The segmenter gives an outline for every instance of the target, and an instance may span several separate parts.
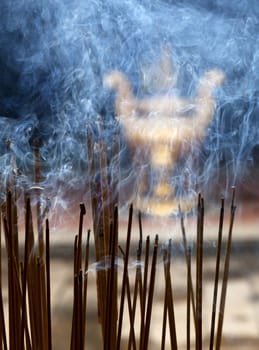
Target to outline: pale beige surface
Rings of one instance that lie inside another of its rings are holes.
[[[243,210],[238,210],[233,235],[233,251],[231,259],[230,272],[223,330],[223,344],[222,349],[257,349],[259,345],[259,252],[258,218],[254,217],[245,219]],[[174,244],[173,249],[175,253],[172,266],[172,273],[174,292],[178,342],[179,342],[179,349],[184,349],[186,336],[185,332],[186,326],[186,266],[182,254],[181,236],[177,229],[180,224],[172,219],[158,222],[154,219],[143,219],[143,226],[144,234],[149,234],[152,240],[155,234],[159,232],[161,241],[173,236]],[[215,263],[217,228],[217,216],[211,215],[210,219],[206,222],[204,231],[205,243],[208,249],[204,259],[203,320],[205,344],[208,338],[210,326]],[[52,267],[53,287],[52,291],[53,297],[53,313],[56,326],[59,330],[59,321],[67,319],[68,324],[72,294],[72,288],[71,269],[68,258],[65,253],[63,259],[54,260]],[[156,289],[154,299],[150,337],[150,349],[159,349],[161,332],[163,291],[163,275],[162,256],[158,260],[156,280]],[[94,272],[89,273],[90,282],[88,305],[89,315],[88,349],[97,349],[99,345],[89,343],[100,339],[98,327],[94,326],[96,311],[95,279]],[[191,240],[195,238],[195,220],[188,218],[186,230]],[[126,316],[123,331],[123,335],[127,337],[129,328]],[[137,219],[133,226],[133,237],[137,238]],[[58,245],[58,233],[53,238],[54,244],[53,253]],[[224,236],[226,236],[228,229],[228,217],[225,221]],[[122,223],[121,233],[126,235],[126,227]],[[135,275],[130,269],[130,278]],[[69,245],[67,237],[65,245]],[[170,348],[168,341],[166,349]],[[133,256],[130,263],[134,262]],[[92,336],[95,331],[97,336]],[[64,240],[61,236],[60,242]],[[66,332],[66,337],[70,336]]]
[[[223,332],[223,344],[222,349],[258,349],[259,345],[259,236],[258,228],[259,218],[253,216],[249,217],[246,211],[240,208],[237,212],[237,219],[234,226],[233,239],[233,250],[232,254]],[[51,277],[53,337],[54,349],[61,350],[69,348],[71,326],[73,271],[72,265],[73,245],[74,235],[77,231],[78,216],[76,215],[64,229],[56,223],[55,228],[51,233]],[[152,243],[155,234],[159,233],[161,241],[166,241],[169,237],[173,237],[173,253],[172,274],[174,293],[177,330],[179,349],[185,349],[186,309],[186,267],[184,259],[178,220],[173,219],[159,220],[152,218],[143,218],[143,231],[145,236],[149,233]],[[206,250],[204,260],[204,287],[203,291],[204,303],[203,311],[204,339],[206,345],[210,326],[212,296],[216,249],[217,227],[217,217],[218,209],[215,209],[215,216],[210,209],[210,217],[206,219],[204,235]],[[159,349],[160,345],[163,295],[163,270],[161,251],[157,263],[156,287],[153,307],[149,349]],[[87,322],[87,349],[101,349],[100,330],[97,321],[94,265],[90,264]],[[135,259],[136,244],[138,237],[137,217],[134,217],[132,251],[130,263],[134,263]],[[195,219],[188,217],[186,221],[186,230],[190,241],[195,240]],[[121,243],[124,244],[126,232],[126,218],[121,212]],[[127,315],[125,311],[125,318],[123,330],[123,335],[127,337],[129,328]],[[228,217],[225,221],[224,238],[228,230]],[[134,270],[129,270],[130,278],[134,278]],[[4,288],[4,301],[7,302],[6,288]],[[94,258],[93,247],[91,244],[92,256],[92,263]],[[5,264],[3,270],[3,276],[6,270]],[[170,348],[167,338],[167,350]],[[86,222],[85,231],[88,227]]]

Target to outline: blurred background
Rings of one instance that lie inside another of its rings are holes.
[[[139,99],[172,95],[190,100],[195,97],[200,79],[208,70],[219,69],[224,73],[225,83],[214,91],[215,112],[201,144],[191,153],[182,158],[171,178],[173,184],[180,187],[182,170],[188,172],[189,184],[195,196],[198,191],[204,193],[208,220],[206,228],[208,232],[205,272],[210,290],[213,274],[211,270],[215,252],[213,248],[217,238],[218,203],[222,195],[228,200],[231,186],[235,184],[237,191],[237,214],[233,246],[232,264],[228,297],[229,308],[226,312],[226,348],[258,348],[258,305],[259,299],[258,272],[258,220],[259,120],[258,116],[259,56],[259,8],[256,0],[225,1],[219,0],[176,1],[171,0],[89,1],[78,0],[13,1],[1,0],[0,43],[0,153],[1,195],[4,200],[7,177],[13,169],[11,158],[16,158],[18,187],[29,188],[35,185],[34,168],[34,152],[36,139],[41,161],[41,177],[37,184],[44,189],[42,199],[44,205],[48,202],[53,235],[53,281],[60,279],[53,291],[56,337],[55,349],[63,349],[67,343],[66,337],[71,310],[69,305],[70,277],[73,238],[70,233],[77,230],[77,206],[80,201],[89,202],[89,161],[87,143],[87,135],[96,142],[105,141],[109,149],[113,135],[120,135],[120,150],[110,164],[120,163],[120,188],[122,227],[124,233],[126,207],[134,196],[137,184],[137,170],[132,165],[132,155],[116,117],[114,104],[116,97],[113,91],[104,86],[103,79],[112,69],[123,72],[131,85],[134,95]],[[172,234],[172,228],[178,231],[177,216],[164,219],[145,217],[146,235],[159,230],[165,240]],[[179,308],[184,287],[181,277],[182,263],[180,237],[176,242],[176,263],[179,286]],[[189,239],[194,239],[194,224],[189,217]],[[92,225],[89,215],[88,227]]]

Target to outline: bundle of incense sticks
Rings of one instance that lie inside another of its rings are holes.
[[[71,322],[71,336],[70,349],[87,349],[88,341],[86,334],[87,316],[88,271],[90,248],[94,247],[96,260],[103,267],[96,271],[96,286],[98,318],[104,350],[134,349],[145,350],[149,348],[153,306],[156,302],[155,291],[157,274],[158,252],[163,250],[164,295],[163,299],[160,348],[165,350],[167,333],[169,333],[170,349],[178,349],[177,328],[177,320],[175,312],[172,253],[172,240],[165,245],[158,236],[151,240],[148,235],[144,241],[141,214],[138,214],[139,234],[139,242],[135,257],[135,274],[133,282],[129,275],[129,263],[132,239],[133,205],[130,206],[129,211],[126,242],[124,248],[120,242],[117,198],[111,191],[118,185],[112,181],[118,178],[108,171],[110,167],[105,144],[99,142],[95,146],[95,155],[91,160],[92,176],[98,174],[91,183],[91,201],[92,207],[94,243],[90,242],[91,234],[89,229],[85,239],[83,235],[84,217],[86,210],[84,203],[80,203],[79,228],[74,241],[74,263],[70,270],[73,275],[73,300]],[[25,242],[19,241],[15,184],[10,183],[7,189],[5,204],[2,204],[1,220],[4,234],[8,268],[7,284],[8,294],[8,303],[4,304],[2,295],[4,278],[0,275],[0,340],[2,349],[52,349],[52,325],[51,304],[49,222],[42,219],[41,210],[36,203],[36,219],[39,239],[35,239],[33,225],[33,211],[29,194],[25,193]],[[204,202],[203,197],[199,194],[197,206],[197,236],[195,244],[189,244],[185,233],[184,214],[180,219],[186,264],[186,349],[194,348],[200,350],[204,347],[203,330],[203,266]],[[222,255],[222,238],[225,204],[222,198],[219,219],[217,252],[215,262],[215,278],[211,312],[210,349],[220,349],[221,345],[229,269],[233,225],[235,213],[235,190],[233,189],[230,212],[230,220],[224,259]],[[123,261],[122,275],[118,270],[118,257]],[[19,246],[24,245],[23,260],[19,255]],[[194,329],[195,339],[193,344],[190,329]],[[127,329],[128,337],[122,337]],[[193,264],[197,274],[193,275]],[[114,149],[119,146],[115,140]],[[8,312],[8,322],[6,318],[6,307]],[[222,269],[222,282],[219,277]],[[225,263],[221,269],[221,260]],[[4,255],[0,260],[2,266]],[[221,284],[221,293],[218,292]]]

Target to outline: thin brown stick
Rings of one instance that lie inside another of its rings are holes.
[[[24,256],[23,271],[22,292],[22,317],[21,321],[20,340],[20,350],[24,349],[24,330],[25,326],[26,308],[26,285],[28,268],[29,250],[29,231],[30,211],[30,200],[28,197],[26,204],[26,212],[25,233],[25,245]]]
[[[99,144],[100,160],[99,169],[100,167],[100,179],[102,207],[102,223],[104,239],[104,256],[108,256],[109,245],[109,241],[110,219],[110,200],[108,175],[107,154],[107,147],[104,142],[100,142]]]
[[[111,343],[116,345],[116,329],[112,323],[115,323],[115,317],[114,312],[115,308],[114,305],[116,302],[114,290],[115,286],[115,267],[116,245],[117,241],[116,239],[116,235],[118,223],[118,209],[116,205],[114,209],[113,231],[112,238],[110,271],[109,271],[107,287],[107,300],[106,307],[105,324],[106,324],[104,336],[103,347],[104,350],[113,350]],[[110,334],[114,331],[114,327],[115,329],[115,334]]]
[[[89,171],[90,187],[92,210],[93,223],[95,246],[95,251],[96,261],[100,262],[106,258],[104,240],[102,208],[103,202],[102,203],[103,197],[101,192],[101,188],[100,179],[96,179],[96,174],[100,172],[100,147],[99,143],[93,143],[93,140],[89,132],[87,132],[87,148],[89,163]],[[106,304],[105,306],[107,287],[107,272],[101,269],[97,271],[97,282],[96,280],[97,288],[98,314],[99,323],[101,323],[103,340],[105,337],[105,326]]]
[[[29,311],[32,339],[32,347],[39,347],[40,335],[40,322],[38,322],[39,314],[39,294],[38,271],[37,264],[38,258],[36,255],[36,249],[34,243],[34,236],[32,216],[31,207],[28,215],[30,215],[29,226],[29,253],[28,276],[27,282],[28,286]]]
[[[117,329],[118,309],[118,305],[117,301],[118,297],[118,273],[117,266],[116,263],[114,267],[113,278],[113,284],[114,284],[112,292],[112,301],[113,299],[112,308],[112,320],[111,324],[112,326],[111,331],[112,339],[111,344],[112,350],[115,349],[117,340]],[[114,240],[113,245],[113,249],[112,254],[115,258],[118,254],[118,209],[117,205],[113,208],[115,215],[114,213],[113,221],[111,225],[113,234],[113,238],[112,239]]]
[[[47,298],[47,308],[48,338],[48,349],[51,350],[52,348],[52,332],[51,313],[51,292],[50,273],[50,238],[49,233],[50,235],[49,228],[49,222],[47,218],[46,223],[46,233],[45,231],[46,239],[45,237],[46,244],[45,242],[46,247],[45,252],[46,250],[46,278]]]
[[[74,239],[74,255],[73,253],[74,261],[74,271],[73,278],[74,276],[73,283],[73,291],[74,295],[73,300],[73,307],[72,322],[71,333],[70,346],[70,350],[75,349],[76,349],[75,338],[76,340],[76,329],[75,327],[77,318],[77,314],[76,314],[78,309],[77,308],[77,285],[76,287],[77,280],[76,280],[78,272],[77,269],[77,260],[78,240],[78,235],[76,235]]]
[[[142,272],[141,261],[142,257],[143,241],[143,236],[142,223],[141,212],[138,213],[139,232],[139,243],[137,255],[137,262],[136,275],[138,282],[140,298],[140,306],[142,309],[143,300],[143,296],[142,277]]]
[[[117,335],[117,340],[116,349],[119,350],[120,348],[121,337],[122,325],[123,318],[124,302],[125,297],[126,281],[127,276],[128,272],[128,263],[130,246],[131,234],[132,226],[133,206],[132,204],[130,205],[128,223],[127,236],[124,266],[122,283],[121,298],[119,314],[118,326]]]
[[[83,287],[83,279],[82,270],[79,271],[78,282],[78,321],[77,325],[78,331],[78,348],[76,349],[83,350],[83,309],[82,311],[83,303],[82,297]]]
[[[87,234],[87,238],[85,252],[85,258],[84,273],[83,292],[83,346],[84,348],[85,341],[85,337],[86,319],[86,315],[87,299],[87,295],[88,277],[88,272],[89,256],[90,238],[90,230],[88,230]]]
[[[119,132],[117,131],[114,136],[113,138],[112,147],[112,156],[111,154],[112,163],[110,167],[111,169],[111,192],[112,196],[110,197],[111,211],[119,202],[119,192],[118,188],[120,181],[120,141]]]
[[[3,299],[2,290],[2,286],[0,286],[1,287],[0,294],[0,308],[1,326],[0,330],[1,332],[1,348],[2,350],[2,345],[4,350],[7,350],[7,346],[6,331],[5,325],[4,310]]]
[[[232,234],[236,207],[234,203],[235,199],[235,188],[233,188],[231,205],[230,218],[230,222],[229,227],[227,244],[226,251],[224,267],[221,294],[219,311],[218,322],[216,341],[216,345],[214,349],[219,350],[221,345],[222,335],[224,316],[226,297],[227,291],[227,287],[229,272],[230,258],[232,239]]]
[[[39,337],[38,314],[38,307],[37,302],[38,304],[37,285],[37,280],[36,275],[37,277],[36,264],[36,258],[37,257],[33,256],[29,258],[29,263],[28,270],[29,268],[28,277],[28,281],[27,279],[28,287],[29,309],[30,322],[31,330],[32,344],[32,348],[38,348]]]
[[[27,311],[25,314],[25,336],[26,346],[26,350],[30,350],[32,349],[31,345],[31,341],[29,333],[28,323],[27,316]],[[24,269],[23,265],[24,266],[22,262],[20,262],[20,269],[21,281],[23,281],[23,275]],[[20,299],[22,299],[22,290],[20,290]]]
[[[150,238],[148,235],[146,239],[145,254],[144,268],[143,285],[143,293],[142,297],[141,314],[140,336],[140,350],[142,345],[145,326],[146,303],[147,293],[147,289],[148,269],[149,264],[150,244]]]
[[[133,310],[132,307],[131,299],[130,284],[128,275],[127,273],[126,280],[126,291],[127,295],[128,307],[130,323],[130,334],[132,337],[133,350],[136,350],[136,342],[134,326]],[[124,262],[125,260],[125,254],[120,245],[119,248],[123,256]]]
[[[43,221],[41,204],[40,197],[38,198],[39,206],[37,214],[39,245],[39,255],[37,263],[38,269],[38,282],[39,298],[38,302],[40,303],[41,311],[41,324],[40,333],[41,345],[42,349],[46,349],[48,342],[48,322],[47,293],[46,280],[45,259],[44,252],[45,250],[43,230]],[[40,168],[39,170],[39,177],[40,175]],[[40,163],[39,166],[40,167]]]
[[[104,268],[97,271],[97,278],[98,298],[99,312],[100,320],[102,327],[103,335],[104,337],[105,331],[105,319],[106,301],[107,279],[107,272],[105,268]],[[99,227],[97,233],[97,237],[96,256],[99,259],[96,261],[106,264],[106,260],[104,240],[104,234],[102,224],[101,222],[102,218],[100,217],[98,218],[99,222]]]
[[[13,243],[13,232],[12,209],[12,195],[10,191],[8,191],[7,196],[7,210],[6,212],[7,216],[6,220],[4,217],[4,224],[6,239],[8,242],[8,283],[9,317],[9,343],[11,348],[16,349],[17,347],[17,340],[15,335],[20,333],[17,329],[16,316],[18,320],[17,311],[17,307],[15,301],[15,295],[16,293],[14,281],[14,259],[15,259]]]
[[[148,235],[146,239],[145,256],[144,269],[143,286],[143,306],[144,312],[143,312],[145,315],[145,308],[147,292],[147,288],[148,270],[149,263],[150,247],[150,238]]]
[[[3,206],[1,200],[0,202],[0,247],[2,247],[2,210]],[[2,286],[2,249],[0,249],[0,282]]]
[[[8,299],[9,305],[8,303],[9,309],[9,345],[11,349],[16,349],[16,345],[15,332],[16,329],[15,324],[15,312],[14,308],[15,298],[15,290],[13,280],[14,282],[14,257],[12,252],[13,248],[12,243],[12,235],[10,234],[6,218],[4,218],[4,226],[6,242],[8,258]]]
[[[14,180],[13,189],[14,195],[13,193],[12,206],[12,225],[13,239],[13,243],[14,255],[17,262],[18,264],[19,260],[19,249],[18,230],[18,221],[17,204],[16,177],[14,174],[15,179]],[[16,169],[16,165],[15,163],[15,167]]]
[[[221,205],[219,221],[218,236],[217,254],[216,259],[216,267],[215,271],[214,288],[213,297],[212,316],[211,320],[210,341],[210,345],[209,350],[213,350],[214,340],[215,327],[216,309],[217,304],[218,286],[219,281],[220,261],[221,256],[222,236],[223,227],[224,215],[224,200],[222,197],[221,201]]]
[[[77,260],[77,271],[81,271],[80,270],[82,267],[82,241],[83,223],[83,218],[86,213],[86,211],[84,203],[80,203],[80,213],[79,224],[78,239],[78,243]]]
[[[129,279],[128,275],[127,274],[126,281],[126,286],[127,296],[128,306],[130,322],[130,332],[132,339],[133,350],[137,350],[136,341],[134,326],[134,321],[132,305],[131,300],[130,286]]]
[[[8,225],[10,225],[9,218],[11,218],[11,228],[9,227],[10,232],[12,232],[13,248],[13,253],[16,260],[19,261],[19,257],[18,236],[18,225],[17,206],[16,202],[17,198],[16,186],[17,184],[17,169],[16,158],[12,150],[12,140],[9,140],[8,149],[9,147],[10,154],[9,163],[11,171],[8,175],[7,180],[7,192],[12,193],[11,197],[11,201],[7,206],[7,210],[6,215],[8,219]]]
[[[187,322],[186,321],[187,326],[186,328],[187,350],[190,350],[190,313],[191,295],[191,280],[192,282],[191,275],[191,249],[189,246],[187,249],[187,316],[186,318]]]
[[[170,269],[171,261],[171,240],[169,240],[167,259],[167,261],[165,261],[165,271],[166,291],[166,303],[168,312],[169,324],[170,336],[171,344],[172,348],[176,350],[178,349],[176,331],[175,315],[174,308],[174,302],[172,286]]]
[[[4,350],[7,350],[7,345],[6,330],[4,313],[4,309],[2,293],[2,248],[1,250],[2,244],[2,212],[0,209],[0,335],[1,335],[0,339],[1,345],[1,349],[4,348]],[[2,208],[2,204],[0,204],[1,206]]]
[[[74,322],[73,326],[74,330],[74,335],[73,350],[77,350],[79,347],[79,339],[80,329],[79,304],[79,275],[77,274],[75,275],[74,276],[74,306],[75,306],[73,322]]]
[[[31,340],[33,348],[37,348],[38,341],[39,337],[38,332],[37,317],[38,304],[37,306],[38,301],[35,297],[36,283],[36,277],[37,273],[36,268],[36,258],[34,248],[34,235],[32,221],[32,214],[30,206],[28,212],[25,207],[25,216],[29,215],[30,219],[27,220],[28,226],[28,247],[29,251],[28,268],[28,276],[27,280],[28,290],[28,302],[29,314],[31,333]],[[27,199],[25,195],[25,203],[27,203]],[[26,222],[26,216],[25,219]]]
[[[43,259],[41,259],[40,262],[40,282],[42,306],[42,324],[43,344],[43,349],[47,349],[48,339],[48,312],[46,288],[46,276],[45,263]]]
[[[166,265],[168,258],[168,252],[166,248],[164,251],[163,259],[165,276],[165,293],[164,298],[163,317],[162,329],[161,346],[161,350],[164,350],[165,348],[166,329],[167,325],[167,289],[166,270]]]
[[[149,291],[147,303],[146,317],[145,322],[145,326],[141,350],[147,350],[148,348],[149,336],[151,320],[152,309],[154,292],[155,282],[156,270],[156,266],[158,247],[158,243],[159,239],[157,234],[156,236],[153,251],[152,265],[151,266],[150,276]]]
[[[37,220],[38,240],[39,256],[42,260],[44,256],[44,249],[43,228],[42,214],[41,195],[41,190],[39,186],[38,186],[42,180],[41,173],[41,160],[40,151],[39,140],[35,138],[34,143],[34,178],[36,186],[35,195],[36,193],[36,201],[37,199],[36,206]]]
[[[133,320],[133,324],[135,320],[136,306],[137,306],[138,294],[139,293],[140,304],[140,308],[142,308],[142,277],[141,264],[142,252],[143,238],[142,227],[141,212],[138,213],[139,233],[139,242],[137,252],[137,261],[135,279],[134,285],[133,300],[132,312]],[[131,348],[132,342],[132,335],[130,330],[130,332],[128,346],[128,350],[132,349]]]
[[[186,236],[186,232],[184,222],[184,218],[180,208],[179,208],[181,216],[181,229],[182,233],[184,250],[186,262],[187,267],[188,265],[188,245]],[[196,321],[195,308],[195,302],[194,291],[192,279],[191,277],[190,283],[190,287],[192,307],[194,322],[194,324],[196,324],[195,319]]]
[[[38,316],[37,321],[39,325],[39,349],[42,350],[46,349],[45,339],[44,324],[44,319],[43,290],[43,283],[42,262],[40,258],[41,257],[37,257],[37,282],[38,306]]]
[[[137,254],[138,257],[141,257],[142,253],[143,236],[142,222],[142,218],[140,210],[138,213],[138,218],[139,234],[139,244]]]
[[[13,276],[14,280],[10,282],[13,284],[13,287],[17,292],[15,300],[20,309],[22,305],[22,291],[20,283],[20,281],[19,270],[16,259],[14,261],[13,268],[14,266]],[[28,350],[32,349],[31,348],[30,344],[29,331],[28,327],[26,313],[25,316],[25,326],[26,338],[26,342]],[[17,347],[19,344],[18,342],[19,338],[19,334],[18,332],[17,341]],[[23,267],[21,270],[21,276],[23,273]],[[17,325],[18,328],[21,325]],[[9,244],[8,242],[6,243]],[[8,237],[7,240],[8,241]]]
[[[4,314],[3,298],[2,295],[2,285],[0,285],[0,313],[1,321],[0,325],[1,343],[1,349],[3,345],[3,349],[6,350],[7,350],[7,343],[6,330]]]
[[[203,237],[204,215],[204,206],[203,199],[199,194],[198,203],[198,209],[197,216],[198,214],[197,223],[197,236],[196,259],[196,350],[202,350],[202,298],[203,276]]]

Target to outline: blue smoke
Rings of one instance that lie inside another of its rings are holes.
[[[202,170],[194,176],[200,184],[206,185],[212,179],[218,179],[223,170],[227,176],[226,186],[235,183],[245,175],[254,162],[254,156],[258,153],[259,130],[258,108],[259,66],[259,8],[256,0],[225,1],[221,0],[201,1],[146,0],[110,1],[93,0],[37,1],[1,1],[0,43],[0,123],[2,168],[6,162],[7,153],[6,140],[12,139],[12,148],[22,172],[29,177],[33,166],[32,144],[35,137],[41,139],[41,155],[46,161],[45,185],[54,188],[70,183],[71,188],[81,187],[82,174],[87,171],[86,142],[86,129],[90,130],[93,136],[109,139],[114,126],[113,95],[103,88],[103,76],[112,69],[122,70],[129,78],[135,93],[140,96],[145,95],[141,83],[141,67],[158,61],[163,47],[168,44],[172,50],[172,61],[176,74],[176,93],[187,97],[194,95],[197,82],[207,69],[220,68],[224,73],[226,78],[224,86],[216,92],[217,109],[207,137],[201,151]],[[105,126],[105,132],[100,131],[100,120]]]

